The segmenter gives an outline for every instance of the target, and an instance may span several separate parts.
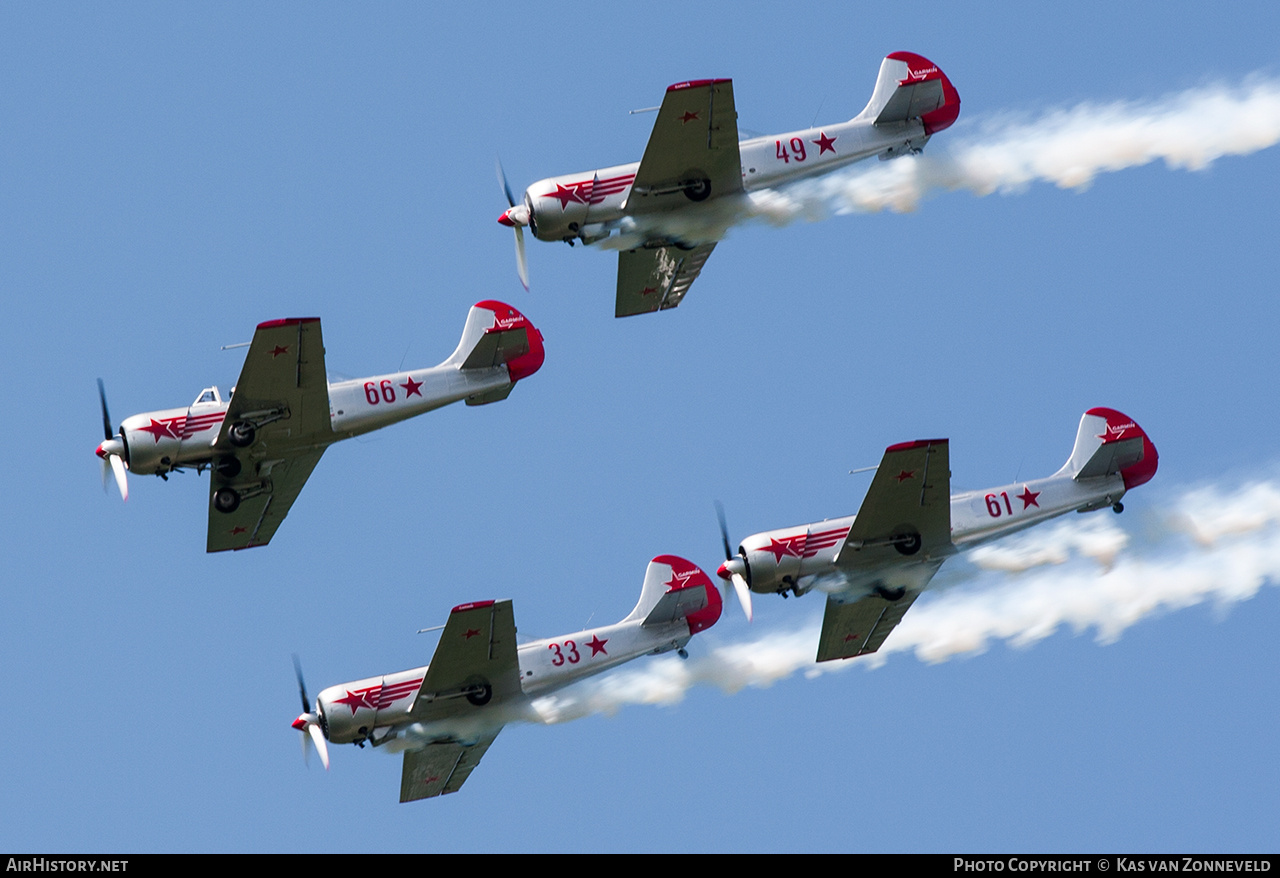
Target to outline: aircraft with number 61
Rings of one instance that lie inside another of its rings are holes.
[[[459,345],[450,357],[436,367],[329,383],[319,318],[282,319],[259,323],[233,393],[225,400],[216,386],[204,389],[191,406],[130,416],[113,432],[102,382],[99,387],[105,438],[95,451],[103,462],[103,485],[113,471],[122,499],[128,500],[127,472],[160,476],[190,468],[211,473],[207,552],[267,545],[329,444],[372,431],[460,400],[475,406],[505,399],[517,382],[539,370],[545,358],[541,333],[515,308],[497,301],[481,301],[470,309]]]
[[[731,554],[723,513],[720,522],[726,560],[717,571],[721,578],[731,582],[749,619],[751,615],[750,592],[803,595],[816,587],[828,596],[816,660],[821,662],[876,652],[948,556],[1068,513],[1110,508],[1120,514],[1124,493],[1150,480],[1158,468],[1158,453],[1144,431],[1130,417],[1108,408],[1092,408],[1082,416],[1072,453],[1066,463],[1050,477],[951,495],[948,439],[938,439],[901,443],[887,448],[857,515],[755,534],[743,540],[736,555]]]
[[[862,112],[847,122],[740,141],[731,79],[711,79],[678,83],[667,88],[641,162],[540,180],[528,187],[517,204],[503,174],[501,180],[509,206],[498,221],[515,230],[518,274],[527,290],[528,274],[522,229],[527,226],[538,240],[595,243],[620,232],[637,241],[619,254],[615,316],[620,317],[677,307],[721,237],[737,216],[733,200],[751,192],[826,173],[875,155],[884,160],[921,151],[932,135],[951,126],[959,115],[960,98],[949,80],[934,63],[912,52],[894,52],[883,59],[871,98]]]
[[[303,712],[291,725],[303,733],[304,758],[314,744],[327,770],[329,763],[327,743],[387,745],[404,750],[400,802],[406,802],[458,791],[506,723],[530,719],[531,700],[639,657],[676,650],[685,658],[684,648],[693,635],[714,625],[721,615],[721,595],[708,576],[690,561],[664,554],[649,562],[638,603],[629,615],[618,623],[518,645],[511,600],[483,601],[456,606],[448,618],[429,666],[368,678],[323,689],[312,706],[295,659]]]

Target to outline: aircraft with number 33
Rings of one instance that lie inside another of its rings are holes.
[[[216,386],[204,389],[191,406],[133,415],[113,433],[102,382],[98,380],[105,438],[95,451],[102,460],[104,485],[111,470],[123,499],[128,500],[127,472],[160,476],[190,468],[211,473],[207,552],[265,546],[275,533],[329,444],[372,431],[457,401],[477,406],[505,399],[517,382],[539,370],[545,358],[542,335],[519,311],[499,301],[481,301],[470,309],[459,345],[449,358],[436,367],[329,383],[319,318],[282,319],[259,323],[232,395],[225,400]]]
[[[877,650],[949,556],[1073,511],[1086,512],[1110,507],[1119,514],[1125,492],[1150,480],[1158,468],[1158,453],[1146,434],[1130,417],[1108,408],[1092,408],[1082,416],[1072,453],[1061,469],[1050,477],[951,495],[948,439],[922,440],[894,445],[887,448],[857,515],[756,534],[745,538],[732,556],[722,514],[721,525],[726,560],[716,572],[732,584],[747,615],[751,616],[750,592],[803,595],[816,587],[828,596],[816,660],[820,662],[863,655]]]
[[[522,229],[527,226],[538,240],[595,243],[618,233],[631,235],[638,244],[619,253],[615,316],[620,317],[677,307],[735,215],[723,199],[740,199],[747,192],[778,186],[831,171],[872,156],[888,159],[921,151],[932,135],[952,125],[959,113],[960,98],[948,78],[931,61],[910,52],[894,52],[883,59],[871,99],[860,114],[847,122],[740,141],[731,79],[685,81],[668,87],[641,162],[540,180],[527,188],[519,204],[501,175],[509,207],[498,220],[515,230],[518,273],[526,289],[528,277]]]
[[[313,744],[329,768],[328,743],[387,745],[404,751],[400,797],[401,803],[457,792],[507,722],[531,719],[531,700],[642,656],[677,650],[685,658],[684,648],[693,635],[714,625],[721,615],[721,596],[709,577],[690,561],[664,554],[649,562],[638,603],[629,615],[615,624],[518,645],[511,601],[480,601],[453,608],[428,666],[329,687],[320,692],[313,706],[309,701],[299,665],[295,663],[303,710],[292,726],[303,733],[304,758]]]

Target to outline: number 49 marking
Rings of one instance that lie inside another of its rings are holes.
[[[790,139],[789,143],[785,143],[781,140],[775,141],[776,147],[776,158],[787,164],[793,159],[798,162],[803,162],[807,156],[804,140],[798,137],[794,137]]]

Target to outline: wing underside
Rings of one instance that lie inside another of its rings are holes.
[[[946,439],[902,443],[887,449],[847,536],[834,560],[847,585],[845,589],[828,597],[816,661],[848,658],[877,651],[945,560],[956,551],[951,541],[949,447]]]
[[[270,466],[262,466],[257,487],[262,492],[243,498],[236,509],[229,513],[219,512],[214,505],[213,494],[220,488],[220,479],[211,478],[209,524],[206,551],[211,552],[248,548],[268,543],[284,519],[323,453],[323,448],[303,452],[272,462]]]
[[[634,179],[625,209],[631,213],[662,210],[743,190],[735,107],[731,79],[679,83],[668,88]]]
[[[213,444],[207,550],[211,552],[265,545],[282,522],[328,444],[333,441],[324,351],[319,319],[297,318],[260,323],[251,344],[218,436]],[[230,500],[224,488],[234,492],[237,501]]]
[[[686,249],[676,245],[623,251],[619,255],[616,308],[615,317],[624,317],[677,307],[716,246],[713,241]]]
[[[496,737],[495,732],[470,745],[450,742],[430,744],[421,749],[409,750],[404,753],[400,799],[402,803],[456,792],[468,778]]]
[[[413,719],[421,721],[459,717],[474,718],[489,702],[498,703],[518,696],[522,693],[514,621],[511,600],[463,605],[454,609],[447,621],[410,713]]]

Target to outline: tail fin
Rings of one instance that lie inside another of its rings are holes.
[[[623,622],[643,620],[643,628],[685,620],[692,635],[713,626],[720,617],[722,607],[720,594],[705,572],[688,560],[672,555],[662,555],[654,558],[648,565],[639,602]]]
[[[855,119],[869,119],[880,125],[904,122],[918,117],[921,121],[927,136],[951,126],[959,115],[960,101],[958,93],[944,73],[928,59],[910,52],[894,52],[883,59],[874,90],[869,103]]]
[[[1082,416],[1072,454],[1059,472],[1068,474],[1077,480],[1120,474],[1127,490],[1145,483],[1152,478],[1158,468],[1158,453],[1142,428],[1126,415],[1110,408],[1099,407],[1090,409]]]
[[[545,358],[542,335],[517,309],[502,302],[487,300],[476,304],[470,309],[459,345],[445,363],[461,369],[484,369],[506,364],[512,384],[538,371]]]

